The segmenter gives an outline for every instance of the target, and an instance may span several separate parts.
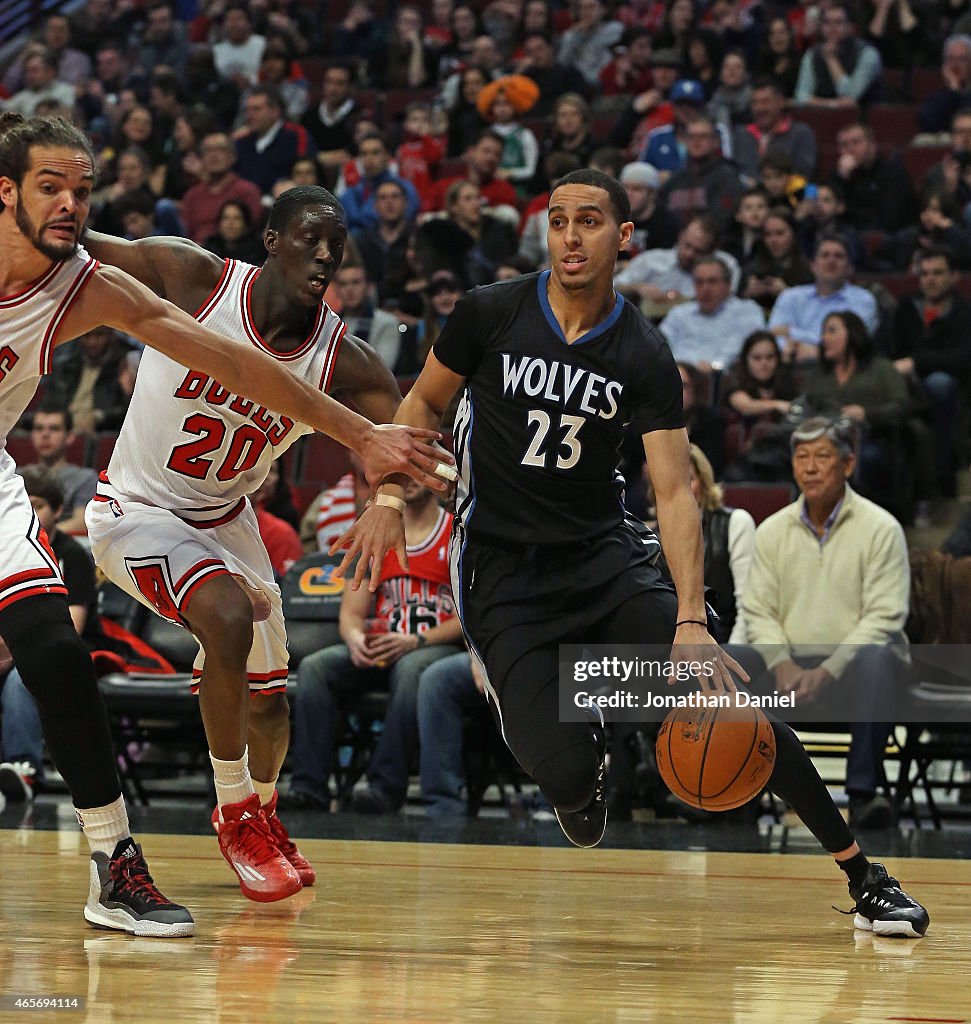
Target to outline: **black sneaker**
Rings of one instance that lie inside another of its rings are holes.
[[[567,838],[576,846],[582,848],[590,848],[596,846],[602,839],[605,831],[607,816],[606,783],[606,738],[602,726],[595,734],[599,756],[599,764],[597,780],[593,797],[587,806],[576,812],[566,812],[554,807],[558,822]]]
[[[89,898],[84,908],[84,918],[94,927],[122,930],[138,936],[167,937],[191,936],[194,930],[193,919],[187,909],[168,900],[155,885],[139,846],[129,837],[119,842],[110,858],[102,852],[93,852],[91,858]]]
[[[872,932],[876,935],[912,938],[918,938],[924,935],[929,925],[929,916],[925,908],[910,897],[901,889],[898,881],[889,875],[883,864],[870,862],[863,885],[857,888],[850,887],[850,896],[856,900],[856,906],[850,911],[841,911],[841,913],[855,913],[854,928]]]
[[[351,808],[354,813],[372,815],[390,815],[397,814],[401,805],[380,788],[369,785],[354,792],[351,801]]]
[[[36,773],[34,768],[28,761],[6,762],[0,763],[0,792],[5,796],[8,803],[22,803],[32,801],[34,796],[34,780]]]

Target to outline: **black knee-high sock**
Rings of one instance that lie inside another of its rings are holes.
[[[121,793],[106,710],[99,690],[91,658],[75,629],[64,598],[56,594],[22,599],[0,614],[0,630],[26,687],[37,701],[44,736],[52,760],[68,786],[75,806],[79,808],[99,807],[115,802]]]
[[[770,718],[776,740],[776,762],[769,784],[770,790],[788,803],[827,851],[835,854],[853,845],[854,838],[842,816],[836,807],[819,774],[798,738],[789,726]]]

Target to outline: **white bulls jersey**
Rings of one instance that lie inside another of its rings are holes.
[[[54,263],[44,275],[18,294],[0,297],[0,448],[25,410],[36,390],[39,378],[51,371],[54,346],[57,330],[84,285],[97,268],[98,263],[80,248],[75,255],[64,261]]]
[[[188,369],[156,351],[146,348],[140,364],[132,401],[106,473],[97,490],[102,500],[116,498],[166,508],[192,523],[212,525],[234,518],[245,507],[245,497],[264,483],[272,461],[311,429],[228,390],[201,372]],[[346,325],[322,302],[310,334],[301,346],[287,354],[276,353],[264,343],[252,319],[250,297],[259,268],[228,259],[216,288],[195,316],[198,321],[242,345],[253,345],[286,364],[293,373],[327,392]]]

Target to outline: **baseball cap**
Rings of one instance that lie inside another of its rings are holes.
[[[672,103],[687,103],[699,106],[704,105],[705,99],[703,87],[697,80],[683,79],[676,82],[671,91],[669,98]]]
[[[621,171],[619,179],[622,184],[633,184],[642,185],[655,190],[659,188],[661,183],[659,173],[654,166],[646,162],[635,161],[627,164]]]

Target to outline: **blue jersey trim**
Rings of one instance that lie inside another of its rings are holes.
[[[537,293],[541,308],[548,323],[551,328],[564,344],[569,344],[552,310],[548,295],[548,283],[551,271],[546,269],[537,276]],[[622,314],[626,299],[621,295],[615,292],[615,304],[609,316],[603,321],[571,344],[575,346],[584,344],[594,340],[612,328],[617,322]]]

